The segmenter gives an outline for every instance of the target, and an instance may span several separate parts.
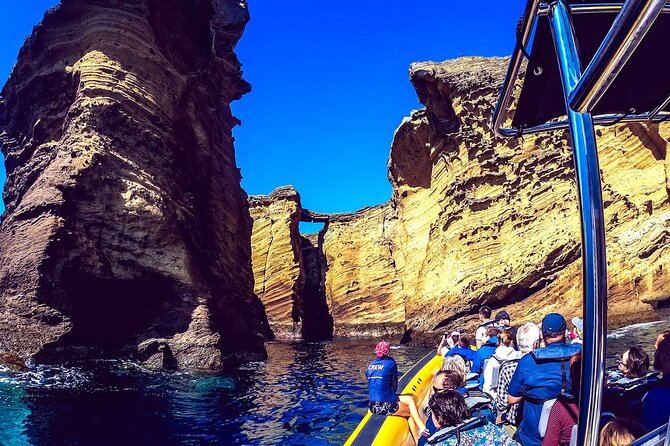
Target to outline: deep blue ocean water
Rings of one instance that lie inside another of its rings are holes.
[[[375,340],[336,340],[322,343],[276,342],[267,344],[269,360],[250,364],[221,375],[150,371],[128,362],[110,361],[58,367],[39,367],[26,373],[16,373],[0,368],[0,446],[78,445],[83,446],[127,445],[338,445],[344,442],[366,411],[367,393],[364,370],[372,358]],[[608,356],[610,364],[631,345],[642,345],[651,354],[657,331],[670,327],[669,322],[642,324],[615,331],[608,337]],[[430,350],[418,347],[398,347],[391,351],[402,373]]]

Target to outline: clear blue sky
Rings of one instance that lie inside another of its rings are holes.
[[[510,54],[513,46],[515,24],[526,2],[520,0],[492,1],[481,2],[445,0],[402,1],[296,0],[285,2],[273,0],[249,0],[251,20],[236,50],[243,65],[245,79],[252,84],[252,91],[233,104],[233,111],[243,124],[235,129],[237,161],[243,176],[242,185],[249,194],[266,194],[280,185],[293,184],[301,194],[304,207],[321,212],[351,211],[388,200],[390,195],[386,163],[394,131],[405,116],[420,106],[406,74],[411,61],[440,61],[464,55],[500,56]],[[0,84],[4,84],[23,42],[48,8],[57,4],[58,0],[0,0]],[[4,166],[0,171],[4,184]]]

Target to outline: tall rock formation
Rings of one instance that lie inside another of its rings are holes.
[[[249,207],[251,216],[254,222],[251,240],[252,252],[252,262],[254,277],[254,291],[264,304],[267,317],[275,336],[286,339],[300,339],[302,335],[304,272],[302,266],[302,249],[299,228],[301,210],[300,197],[291,186],[278,188],[269,195],[257,195],[249,197]]]
[[[4,193],[6,209],[0,229],[0,350],[44,362],[117,355],[134,356],[152,365],[171,367],[220,368],[227,358],[256,358],[264,356],[263,340],[271,335],[259,300],[253,295],[249,240],[252,223],[235,161],[231,129],[237,124],[228,104],[249,90],[233,50],[249,17],[245,3],[231,0],[66,0],[48,12],[23,47],[0,101],[0,139],[6,159],[7,181]]]
[[[531,320],[539,321],[546,312],[559,311],[569,316],[581,313],[581,277],[580,224],[572,158],[566,131],[508,139],[495,136],[491,127],[491,116],[506,70],[508,59],[467,57],[441,63],[413,63],[409,76],[425,109],[414,111],[396,130],[388,163],[393,193],[389,203],[348,214],[318,215],[327,224],[321,234],[323,255],[326,261],[324,283],[326,298],[334,320],[335,334],[354,335],[411,334],[415,338],[443,329],[475,325],[478,306],[485,304],[510,311],[515,323]],[[670,125],[629,124],[597,128],[607,230],[610,326],[616,326],[656,319],[670,301],[670,206],[668,180]]]
[[[332,319],[324,291],[325,260],[323,256],[323,234],[308,234],[304,236],[300,234],[299,224],[309,212],[302,208],[299,195],[292,186],[283,186],[276,189],[268,195],[255,195],[249,197],[250,213],[254,221],[251,239],[255,292],[264,305],[269,322],[275,336],[279,339],[295,339],[318,340],[329,339],[332,335]]]
[[[409,76],[425,109],[413,113],[396,132],[389,161],[389,174],[393,187],[393,201],[398,213],[397,263],[406,298],[407,328],[422,332],[457,323],[483,304],[508,308],[516,318],[539,320],[547,311],[581,314],[581,269],[579,216],[573,166],[567,132],[556,132],[517,139],[496,138],[491,129],[491,115],[507,65],[507,59],[463,58],[443,63],[413,63]],[[609,315],[612,326],[658,318],[654,307],[663,306],[670,296],[666,262],[670,259],[670,246],[666,243],[670,218],[667,182],[667,150],[670,126],[631,124],[598,129],[599,156],[603,177],[609,268]]]
[[[394,238],[398,236],[395,214],[390,202],[382,205],[364,209],[352,214],[337,214],[330,217],[324,236],[323,251],[325,255],[327,270],[325,277],[326,296],[333,315],[334,327],[334,334],[342,336],[384,336],[390,333],[402,333],[405,328],[405,309],[403,289],[401,279],[396,270],[394,250]]]

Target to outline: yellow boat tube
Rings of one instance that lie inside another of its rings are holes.
[[[415,446],[416,442],[410,432],[408,419],[398,416],[388,416],[372,414],[368,411],[363,419],[344,444],[344,446]],[[428,354],[401,377],[398,383],[398,388],[402,389],[401,394],[413,396],[419,410],[426,406],[434,376],[441,368],[443,358],[432,352]]]

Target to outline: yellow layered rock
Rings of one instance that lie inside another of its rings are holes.
[[[581,313],[581,276],[579,211],[570,148],[564,131],[512,140],[496,137],[491,130],[491,114],[506,67],[506,59],[463,58],[443,63],[412,64],[409,74],[426,109],[416,112],[401,124],[394,138],[389,164],[399,228],[396,263],[405,288],[407,328],[422,332],[453,325],[467,315],[473,315],[481,304],[509,309],[516,318],[539,320],[547,311],[559,311],[568,315]],[[670,252],[665,242],[670,214],[667,189],[666,156],[670,127],[636,124],[598,129],[599,150],[606,209],[609,277],[609,313],[611,326],[656,318],[653,305],[670,297],[663,267]]]
[[[251,236],[252,256],[252,264],[254,276],[254,291],[264,304],[269,323],[277,338],[300,338],[301,334],[303,275],[299,226],[301,210],[300,197],[292,186],[277,189],[268,195],[249,196],[250,213],[254,222]]]
[[[326,298],[332,313],[334,324],[334,334],[340,336],[356,335],[383,336],[389,333],[403,333],[405,318],[403,287],[396,270],[393,249],[396,232],[396,221],[390,202],[383,205],[364,209],[346,217],[332,215],[324,232],[323,250],[326,260],[325,288]]]
[[[568,317],[582,313],[580,224],[572,155],[566,131],[508,139],[494,136],[490,119],[505,74],[508,59],[468,57],[441,63],[413,63],[409,76],[424,106],[403,120],[395,134],[388,163],[393,192],[389,203],[346,214],[319,214],[303,210],[303,219],[326,223],[320,235],[325,260],[323,293],[332,315],[335,335],[370,335],[405,334],[416,339],[443,329],[474,326],[478,307],[487,303],[496,310],[506,308],[516,324],[529,320],[539,321],[548,311],[559,311]],[[609,326],[614,327],[659,318],[670,297],[670,245],[670,202],[668,198],[668,148],[670,125],[629,124],[597,128],[607,232]]]

